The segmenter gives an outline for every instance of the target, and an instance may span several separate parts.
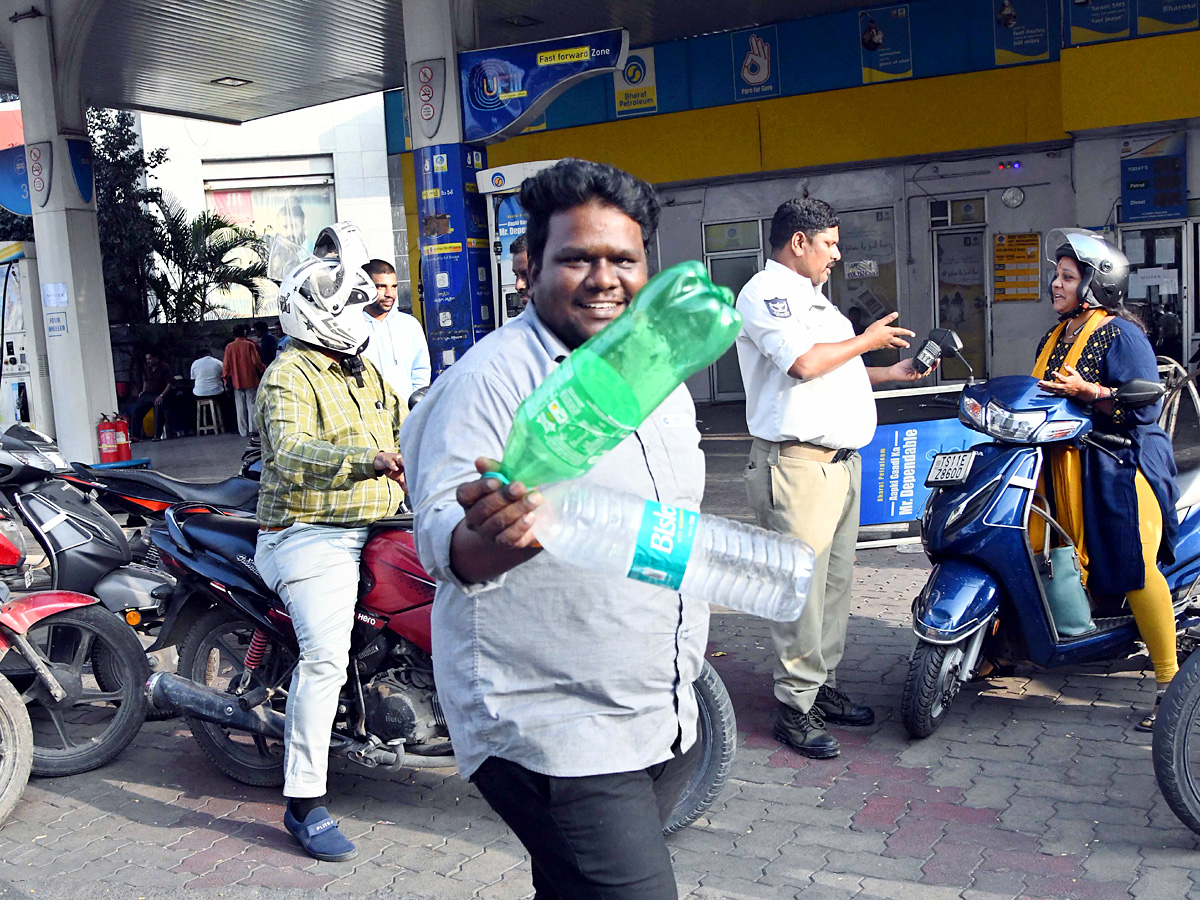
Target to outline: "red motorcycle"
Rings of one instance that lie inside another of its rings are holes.
[[[212,604],[189,625],[169,615],[163,629],[188,630],[181,647],[178,674],[155,673],[147,687],[153,705],[180,710],[205,754],[222,772],[245,784],[275,787],[284,783],[283,754],[284,710],[298,648],[284,603],[262,581],[254,565],[257,523],[203,504],[181,504],[168,509],[164,527],[154,529],[151,536],[164,567],[194,594],[204,594]],[[411,531],[411,516],[382,521],[372,528],[362,556],[360,598],[355,614],[348,671],[331,740],[331,753],[371,768],[450,767],[456,762],[434,682],[430,621],[435,585],[418,560]],[[717,673],[706,663],[694,687],[700,707],[700,760],[667,825],[670,834],[698,819],[717,797],[732,768],[737,729],[731,701]],[[194,614],[201,604],[190,603],[187,608]]]
[[[110,761],[132,741],[145,719],[148,703],[140,686],[149,671],[135,632],[105,609],[95,597],[67,590],[46,590],[12,598],[7,584],[0,582],[0,759],[0,822],[12,810],[31,772],[40,775],[68,775],[87,771]],[[21,568],[25,553],[4,533],[12,528],[11,519],[0,520],[0,569]]]

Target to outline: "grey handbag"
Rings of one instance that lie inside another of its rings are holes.
[[[1089,599],[1082,582],[1082,569],[1075,546],[1061,525],[1046,511],[1035,504],[1030,508],[1045,520],[1046,526],[1042,552],[1035,556],[1037,574],[1049,606],[1056,631],[1061,636],[1069,637],[1081,635],[1095,630]],[[1052,528],[1063,538],[1064,546],[1050,548]]]

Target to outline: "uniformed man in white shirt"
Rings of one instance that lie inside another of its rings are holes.
[[[808,602],[800,618],[794,623],[771,623],[776,659],[773,690],[779,703],[774,722],[774,736],[810,758],[830,758],[839,754],[839,742],[824,728],[826,723],[867,726],[875,720],[872,709],[854,703],[836,687],[835,670],[844,653],[859,515],[861,461],[857,451],[871,441],[877,420],[871,385],[920,379],[908,359],[888,367],[866,367],[861,356],[871,350],[907,348],[912,331],[894,326],[897,312],[874,322],[860,334],[820,290],[838,259],[839,222],[835,210],[823,201],[806,198],[786,201],[773,215],[771,230],[772,259],[743,288],[736,303],[744,325],[735,343],[747,398],[747,424],[754,439],[745,474],[748,497],[760,526],[797,537],[814,547],[816,560]]]

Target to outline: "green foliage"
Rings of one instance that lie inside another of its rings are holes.
[[[142,147],[131,113],[92,108],[88,113],[89,134],[93,145],[99,235],[110,321],[133,324],[148,321],[147,299],[150,276],[159,239],[158,222],[148,206],[161,198],[161,191],[148,185],[148,174],[166,159],[166,151],[160,148],[147,154]]]
[[[157,266],[149,276],[148,282],[153,302],[151,316],[168,323],[182,324],[229,316],[234,313],[218,300],[240,287],[249,292],[256,307],[263,300],[266,269],[259,240],[252,229],[238,226],[216,213],[207,210],[191,220],[180,203],[165,196],[157,204],[161,215]]]

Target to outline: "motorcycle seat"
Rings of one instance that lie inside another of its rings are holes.
[[[198,502],[220,507],[251,508],[256,502],[259,485],[257,481],[237,476],[214,482],[192,481],[174,478],[152,470],[123,470],[119,472],[102,472],[78,463],[76,467],[82,476],[105,485],[116,491],[125,492],[142,499],[176,502]]]
[[[250,571],[258,581],[262,581],[253,565],[259,528],[255,520],[217,514],[197,514],[189,516],[180,523],[180,530],[193,547],[209,551],[242,570]]]

